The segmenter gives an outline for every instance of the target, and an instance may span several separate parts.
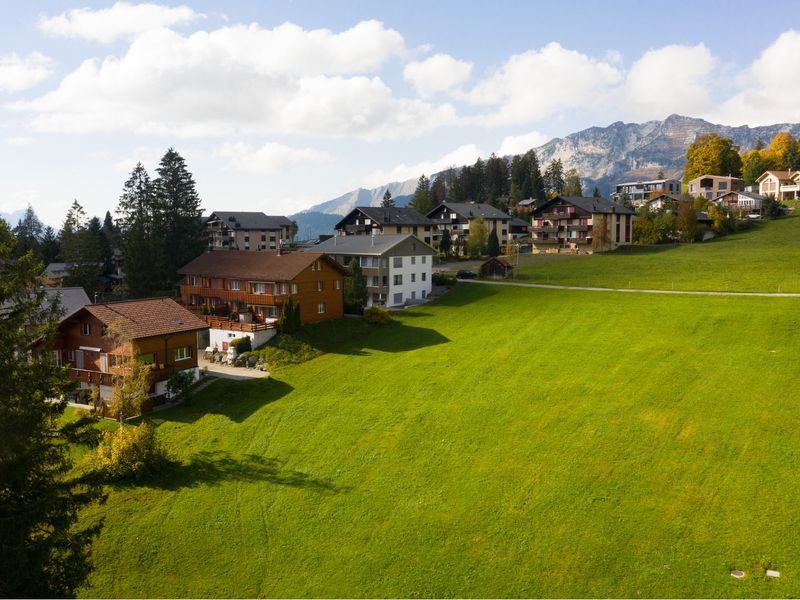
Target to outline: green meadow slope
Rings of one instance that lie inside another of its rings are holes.
[[[760,223],[752,230],[697,244],[651,247],[627,247],[613,253],[586,255],[521,255],[516,277],[521,281],[567,285],[620,288],[723,291],[800,292],[800,216]]]
[[[438,301],[400,314],[397,324],[373,330],[354,318],[306,328],[305,337],[329,353],[304,364],[282,369],[269,380],[214,383],[188,405],[156,414],[159,434],[181,464],[159,478],[113,489],[105,507],[87,509],[86,519],[105,517],[105,529],[95,545],[96,570],[84,595],[107,597],[245,597],[506,596],[593,597],[715,597],[796,596],[800,594],[800,481],[796,471],[800,454],[798,302],[792,299],[664,296],[559,291],[462,284]],[[766,566],[782,571],[779,581],[763,577]],[[728,575],[732,567],[748,572],[741,582]]]

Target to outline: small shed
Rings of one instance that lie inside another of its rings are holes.
[[[513,266],[509,260],[503,257],[492,257],[483,263],[480,268],[480,276],[486,278],[501,279],[511,277],[513,274]]]

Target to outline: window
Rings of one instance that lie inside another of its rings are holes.
[[[341,289],[341,280],[337,279],[336,281],[335,279],[335,289],[337,290]]]
[[[421,264],[426,264],[426,258],[427,258],[424,254],[421,258]]]
[[[322,267],[321,260],[315,260],[313,264],[312,265],[312,271],[321,271]]]
[[[416,282],[416,275],[417,274],[413,273],[411,275],[411,281],[412,283]]]
[[[317,309],[318,314],[322,314],[326,312],[326,304],[324,303],[319,303]]]
[[[393,260],[393,267],[396,268],[402,268],[403,264],[403,260],[402,257],[394,257]]]
[[[230,283],[230,290],[235,291],[239,291],[240,289],[240,282],[237,280],[231,280]]]
[[[192,354],[191,350],[191,346],[176,348],[174,352],[174,360],[176,361],[185,360],[191,358]]]
[[[250,239],[249,235],[245,235],[244,240],[245,243],[249,243]]]
[[[280,287],[282,296],[283,295],[286,295],[288,292],[288,286],[286,283],[282,283]]]
[[[411,256],[411,264],[414,265],[416,264],[416,256]]]
[[[426,281],[426,272],[422,272],[421,275],[421,279],[423,282]]]
[[[718,185],[718,189],[721,190],[727,190],[727,182],[721,181],[720,181]]]
[[[261,234],[261,240],[262,242],[266,242],[266,234]]]
[[[108,334],[108,327],[105,325],[101,325],[101,336],[106,337]]]
[[[425,299],[427,297],[426,292],[426,290],[422,290],[422,298]]]
[[[403,302],[403,294],[401,293],[396,293],[393,295],[394,301],[392,302],[396,305],[404,303]]]
[[[266,284],[264,283],[258,283],[254,284],[254,292],[257,294],[265,294],[266,292]]]
[[[196,276],[190,276],[190,285],[194,286],[198,286],[198,277]]]
[[[89,322],[86,322],[82,323],[82,335],[86,336],[90,336],[91,334],[91,325]]]
[[[403,281],[402,274],[399,274],[394,276],[394,285],[402,285]]]
[[[291,286],[291,294],[297,294],[298,292],[298,284],[294,283],[292,283]]]
[[[316,290],[319,292],[323,291],[324,287],[324,282],[322,281],[317,281],[316,284]]]
[[[149,353],[145,354],[142,354],[137,357],[138,362],[145,364],[154,364],[156,359],[155,353]]]
[[[411,298],[412,300],[416,299],[416,293],[417,292],[413,291],[411,293]]]
[[[382,278],[382,284],[383,286],[387,286],[388,284],[388,276],[384,275]]]

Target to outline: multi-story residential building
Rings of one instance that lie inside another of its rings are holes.
[[[300,321],[304,324],[343,317],[343,288],[344,268],[319,252],[302,252],[288,253],[235,251],[221,252],[210,251],[199,256],[178,270],[182,278],[179,286],[182,302],[189,308],[200,313],[210,327],[209,346],[225,350],[232,339],[246,336],[251,338],[255,347],[263,344],[273,335],[284,304],[289,298],[300,307]]]
[[[451,239],[451,247],[463,250],[466,246],[466,240],[469,234],[470,225],[478,218],[482,218],[487,232],[495,230],[501,247],[505,247],[509,239],[509,224],[512,217],[492,205],[476,203],[453,203],[447,202],[439,205],[427,214],[427,217],[436,222],[438,231],[434,234],[433,244],[437,249],[441,234],[445,229],[449,231]]]
[[[515,240],[529,237],[530,233],[530,222],[517,217],[512,217],[509,223],[509,233],[510,239]]]
[[[717,197],[714,201],[714,204],[723,205],[736,212],[745,214],[760,215],[762,212],[764,196],[744,191],[738,192],[728,192]]]
[[[369,295],[367,305],[393,307],[416,303],[427,299],[431,291],[433,258],[436,254],[435,249],[412,234],[386,234],[366,236],[335,236],[316,246],[315,250],[324,252],[341,265],[346,266],[353,260],[359,260],[366,281]]]
[[[650,210],[659,210],[671,205],[676,205],[680,200],[680,198],[676,196],[667,194],[660,194],[643,203],[642,205],[646,205]]]
[[[687,187],[689,195],[696,197],[701,197],[707,200],[712,200],[730,191],[744,191],[744,183],[743,179],[730,176],[704,175],[688,182]]]
[[[800,198],[800,171],[766,171],[756,180],[758,184],[759,195],[764,196],[770,196],[780,201],[787,200],[794,200]]]
[[[612,250],[621,245],[631,244],[632,210],[608,199],[599,197],[568,197],[556,196],[535,211],[533,217],[533,246],[535,250],[564,249],[590,252]]]
[[[85,305],[60,320],[52,350],[54,359],[57,364],[70,366],[69,377],[79,382],[76,397],[86,399],[91,386],[99,386],[100,398],[107,403],[110,399],[114,378],[127,376],[128,370],[123,366],[128,362],[121,357],[132,358],[151,365],[151,394],[160,395],[165,393],[167,380],[176,372],[189,370],[197,377],[197,360],[198,334],[208,329],[208,324],[168,297]],[[122,331],[126,340],[120,346],[118,340],[108,335],[110,328]]]
[[[658,180],[641,181],[620,183],[615,186],[615,192],[610,196],[613,201],[620,202],[626,196],[636,208],[650,200],[656,194],[665,194],[677,196],[681,193],[681,182],[676,179],[656,179]]]
[[[433,231],[437,224],[412,208],[402,208],[361,206],[354,209],[334,226],[339,235],[357,235],[412,234],[432,246],[433,240]]]
[[[269,216],[261,212],[238,212],[214,211],[206,220],[206,227],[209,238],[209,248],[216,250],[222,249],[229,250],[275,250],[284,245],[292,242],[292,223],[286,216]]]

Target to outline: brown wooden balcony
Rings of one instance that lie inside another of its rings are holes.
[[[556,226],[538,226],[532,228],[532,231],[536,233],[556,233],[560,228]]]
[[[237,321],[232,321],[227,318],[208,315],[198,315],[208,323],[209,328],[226,330],[231,331],[250,332],[262,331],[275,328],[275,322],[259,323],[249,323]]]
[[[557,244],[561,242],[559,241],[562,241],[557,238],[537,238],[533,239],[533,244],[537,245],[544,244]]]
[[[237,301],[246,303],[249,305],[279,305],[288,294],[284,295],[274,295],[271,293],[258,294],[249,292],[245,290],[230,290],[200,286],[180,285],[180,296],[188,303],[189,296],[198,296],[201,298],[217,298],[222,301],[227,302]]]
[[[567,227],[567,231],[587,232],[589,226],[587,225],[568,225]]]
[[[546,220],[554,220],[574,218],[574,215],[571,213],[556,211],[550,211],[552,212],[543,213],[540,217]]]

